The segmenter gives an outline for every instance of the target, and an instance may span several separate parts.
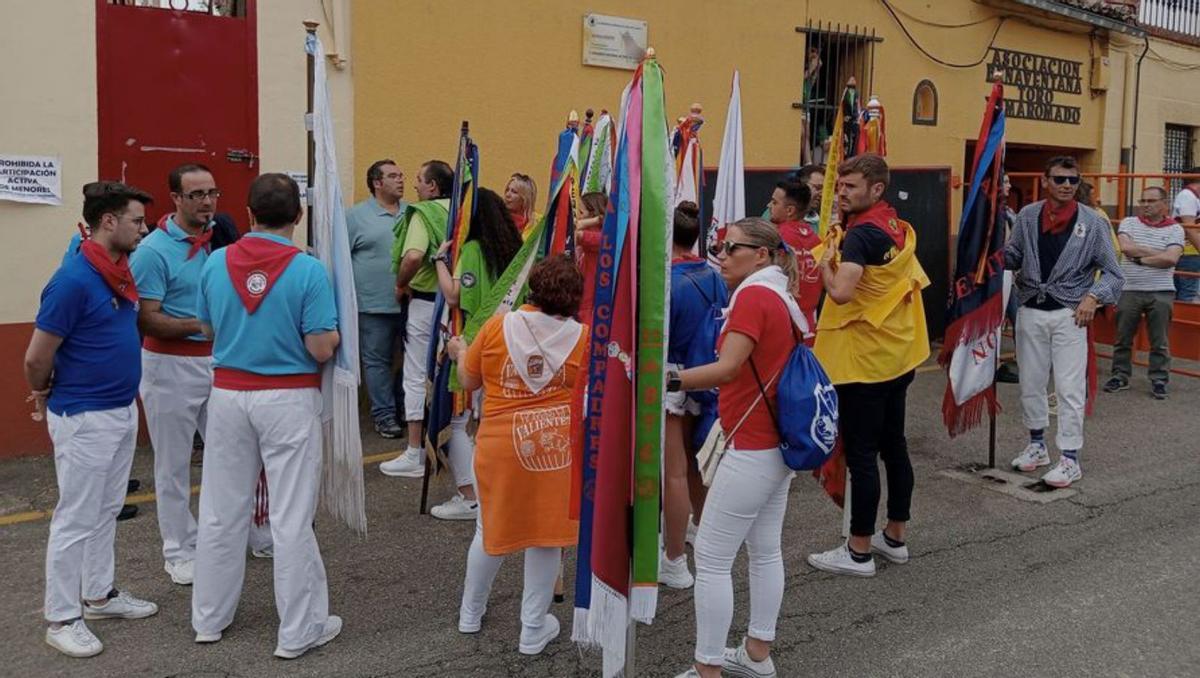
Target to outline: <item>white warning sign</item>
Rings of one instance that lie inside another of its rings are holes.
[[[0,154],[0,200],[28,203],[55,205],[62,205],[61,176],[61,163],[59,157],[14,155]]]

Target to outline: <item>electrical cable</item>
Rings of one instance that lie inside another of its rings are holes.
[[[900,8],[894,8],[897,13],[901,14],[915,22],[932,27],[953,29],[951,28],[962,28],[969,27],[986,23],[997,17],[990,16],[974,21],[957,24],[950,24],[940,23],[920,18]]]
[[[923,47],[910,32],[888,0],[880,0],[881,4],[885,7],[910,42],[924,55],[931,60],[940,65],[951,68],[964,69],[974,68],[986,61],[990,50],[994,47],[995,41],[1001,29],[1008,19],[1008,16],[1000,16],[988,44],[979,59],[971,63],[960,64],[946,61],[935,56]]]

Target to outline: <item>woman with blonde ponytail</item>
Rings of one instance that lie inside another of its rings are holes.
[[[776,676],[770,652],[784,589],[781,535],[792,471],[785,465],[779,448],[780,440],[771,412],[777,410],[776,382],[798,341],[811,331],[794,297],[799,282],[796,260],[772,224],[760,218],[746,218],[729,226],[718,254],[721,274],[732,293],[725,325],[719,340],[717,362],[668,374],[668,390],[701,390],[719,387],[718,410],[728,446],[708,491],[695,544],[695,600],[697,632],[693,666],[680,677],[719,677],[724,665],[731,673]],[[743,543],[748,547],[750,580],[750,619],[746,638],[738,648],[725,647],[733,610],[732,564]],[[795,332],[780,331],[791,323]]]

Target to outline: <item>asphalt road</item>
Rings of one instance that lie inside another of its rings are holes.
[[[943,476],[939,471],[986,460],[986,430],[949,440],[939,420],[944,377],[936,372],[921,374],[909,393],[909,433],[917,480],[910,544],[914,558],[904,566],[883,565],[874,580],[845,579],[814,571],[804,564],[806,554],[837,543],[841,514],[806,476],[794,482],[784,534],[787,587],[774,654],[780,676],[1200,676],[1200,466],[1197,462],[1200,381],[1177,377],[1169,402],[1154,402],[1140,377],[1131,391],[1101,397],[1080,458],[1085,475],[1075,496],[1044,504],[1026,502],[978,485]],[[600,658],[569,643],[570,602],[554,606],[565,632],[540,658],[516,654],[522,568],[517,557],[504,565],[481,634],[462,637],[455,626],[471,523],[444,523],[416,513],[420,481],[385,478],[373,466],[366,470],[370,535],[364,541],[322,519],[318,532],[329,576],[332,611],[344,617],[346,628],[336,641],[293,662],[272,658],[276,626],[269,561],[250,561],[239,615],[220,643],[202,646],[192,643],[189,589],[172,585],[162,570],[153,504],[118,529],[118,584],[161,605],[158,616],[144,620],[92,622],[107,649],[101,656],[83,661],[64,658],[41,642],[45,518],[0,527],[1,633],[4,649],[0,675],[25,677],[58,676],[598,676]],[[663,591],[655,624],[638,628],[638,676],[674,676],[690,662],[694,630],[691,592]],[[0,462],[0,517],[54,506],[53,468],[49,458]],[[1005,463],[1024,443],[1014,386],[1001,385],[1000,460]],[[744,557],[734,569],[737,605],[730,643],[736,643],[745,629],[747,593]],[[141,451],[134,468],[148,490],[152,482],[149,453]],[[395,446],[370,434],[367,453],[385,452]],[[445,497],[449,483],[435,482],[436,499]]]

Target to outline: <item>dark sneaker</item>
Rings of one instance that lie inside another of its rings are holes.
[[[138,506],[135,505],[125,504],[119,512],[117,516],[117,521],[125,521],[134,518],[138,513]]]
[[[1112,393],[1127,390],[1130,388],[1128,381],[1120,376],[1113,376],[1104,384],[1103,389],[1105,392]]]
[[[390,417],[386,417],[375,421],[375,429],[378,435],[387,439],[395,439],[400,437],[405,434],[405,430],[400,427],[394,418]]]
[[[1152,383],[1152,393],[1154,398],[1158,400],[1164,400],[1168,398],[1167,387],[1167,383],[1164,381],[1156,381]]]
[[[996,372],[995,378],[998,383],[1019,383],[1019,375],[1016,363],[1006,361],[1002,363]]]

